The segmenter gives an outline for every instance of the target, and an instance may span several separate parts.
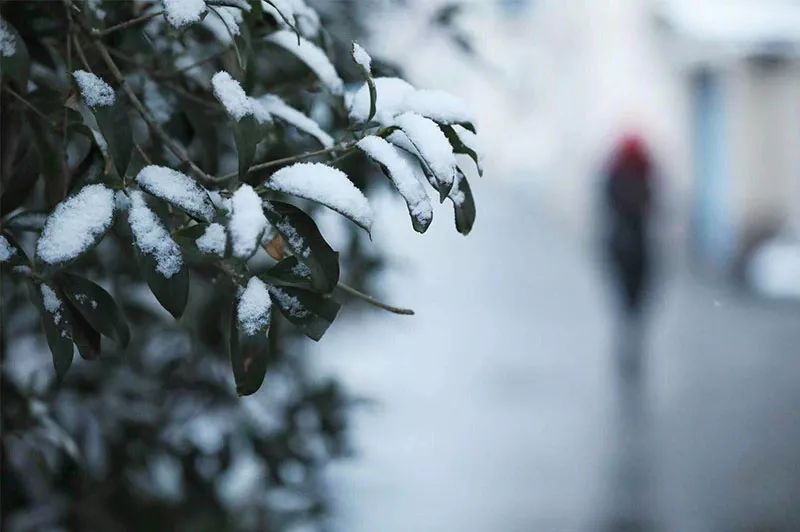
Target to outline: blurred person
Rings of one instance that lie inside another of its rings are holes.
[[[651,278],[651,253],[648,230],[651,215],[652,193],[652,165],[650,153],[643,139],[637,134],[627,134],[619,141],[612,154],[605,170],[604,181],[604,209],[606,216],[606,258],[613,285],[621,310],[623,328],[620,340],[623,353],[623,364],[638,364],[642,329],[641,317]]]

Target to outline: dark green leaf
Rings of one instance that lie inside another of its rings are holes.
[[[180,271],[168,278],[158,271],[155,259],[149,255],[142,254],[134,244],[141,272],[152,292],[161,305],[172,314],[175,319],[179,319],[183,313],[188,299],[189,281],[189,273],[185,263],[181,267]]]
[[[122,347],[126,347],[131,339],[128,325],[120,309],[110,294],[97,284],[87,279],[75,275],[64,273],[62,287],[65,294],[72,304],[82,316],[95,330],[119,343]]]
[[[15,28],[5,20],[5,27],[14,40],[14,53],[9,56],[0,55],[0,72],[3,76],[7,76],[16,82],[18,89],[27,93],[27,84],[30,66],[29,55],[26,45]]]
[[[279,202],[264,202],[264,213],[274,228],[284,237],[286,244],[299,261],[306,265],[310,271],[311,286],[314,290],[326,293],[331,292],[339,281],[339,254],[332,249],[324,239],[312,218],[300,209],[290,204]]]
[[[238,162],[239,178],[244,179],[254,159],[257,145],[261,139],[261,129],[257,121],[253,115],[247,115],[234,124],[234,133],[238,154]]]
[[[282,260],[266,272],[263,277],[272,283],[284,286],[290,286],[312,290],[312,280],[310,274],[310,270],[299,261],[296,256],[291,256]]]
[[[458,175],[449,196],[453,202],[455,215],[455,224],[457,229],[461,234],[465,235],[469,234],[474,224],[476,213],[476,209],[472,192],[467,180],[459,170]]]
[[[64,152],[61,147],[51,127],[37,118],[29,120],[36,141],[36,145],[39,155],[39,164],[45,183],[45,193],[48,207],[51,208],[64,199],[67,195],[69,180]]]
[[[369,122],[374,116],[376,112],[377,92],[375,84],[373,79],[371,75],[368,75],[366,80],[368,87],[370,98],[370,105],[369,114],[366,122]]]
[[[88,321],[70,304],[69,300],[64,299],[63,304],[67,312],[72,329],[72,337],[82,357],[87,360],[96,360],[100,355],[100,333],[94,329]]]
[[[269,290],[273,303],[290,322],[301,329],[306,335],[316,341],[322,337],[337,315],[340,305],[333,300],[313,292],[291,287],[280,287],[272,285]]]
[[[231,362],[238,395],[243,396],[255,393],[262,384],[268,363],[268,326],[252,335],[248,335],[238,330],[236,317],[237,311],[237,302],[234,298],[233,304],[227,305],[222,320],[226,326],[225,342]]]
[[[51,352],[56,375],[59,381],[63,378],[72,363],[74,351],[71,329],[66,312],[52,313],[48,311],[44,305],[41,290],[41,285],[29,281],[28,286],[30,297],[39,310],[48,346]]]
[[[474,161],[479,174],[481,177],[483,174],[483,170],[477,153],[462,142],[454,128],[450,125],[444,125],[440,124],[440,128],[445,134],[453,149],[454,153],[463,154],[467,155]]]
[[[133,147],[132,131],[127,108],[120,93],[118,91],[114,104],[110,106],[98,107],[92,109],[98,124],[99,129],[107,143],[109,154],[120,177],[124,176],[131,158]]]

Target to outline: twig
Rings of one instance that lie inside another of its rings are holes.
[[[92,71],[84,51],[80,43],[80,41],[76,33],[73,33],[72,37],[75,44],[75,48],[82,63],[85,69],[90,72]]]
[[[324,155],[335,152],[339,150],[343,150],[347,151],[353,149],[354,143],[342,143],[332,147],[303,153],[296,155],[268,161],[251,166],[248,171],[248,175],[254,172],[289,163],[301,161],[315,156]],[[230,173],[217,179],[222,180],[227,180],[236,177],[238,173]]]
[[[4,88],[10,94],[31,110],[38,116],[48,123],[53,124],[53,122],[42,112],[30,102],[25,98],[12,89],[9,85],[5,85]]]
[[[140,155],[145,161],[148,165],[152,164],[152,160],[150,158],[139,144],[135,142],[134,145]]]
[[[416,313],[411,309],[397,307],[384,303],[343,283],[339,282],[337,286],[340,289],[344,292],[360,299],[371,305],[396,314],[405,315],[413,315]]]
[[[92,34],[93,36],[102,38],[116,31],[124,29],[145,22],[164,13],[161,9],[159,11],[133,18],[102,30],[93,29]]]

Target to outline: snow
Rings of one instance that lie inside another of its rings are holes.
[[[357,146],[370,157],[388,169],[390,178],[407,204],[411,215],[416,219],[419,224],[425,226],[429,224],[432,219],[433,213],[429,197],[422,185],[415,175],[412,168],[400,154],[399,149],[381,137],[373,136],[368,136],[358,141]]]
[[[352,55],[355,62],[360,66],[361,66],[366,74],[371,74],[371,58],[364,48],[354,41],[353,43]]]
[[[61,312],[62,304],[61,300],[52,288],[45,284],[41,284],[40,289],[44,306],[48,313],[49,313],[53,316],[53,320],[56,325],[60,323],[62,316]]]
[[[449,124],[463,122],[471,122],[475,119],[467,109],[465,103],[459,98],[447,92],[438,90],[415,90],[405,96],[403,103],[404,110],[416,113],[429,118],[437,122]]]
[[[226,198],[221,195],[219,191],[214,190],[210,190],[208,193],[209,197],[216,208],[222,210],[229,212],[231,211],[231,202],[230,198]]]
[[[92,108],[110,106],[114,104],[116,97],[113,89],[104,80],[92,73],[82,70],[75,70],[73,75],[79,87],[83,99],[86,105]]]
[[[231,237],[234,256],[241,259],[247,259],[254,253],[260,241],[261,236],[267,226],[267,221],[262,208],[262,201],[250,185],[244,184],[232,195],[232,214],[228,226]]]
[[[251,277],[246,288],[242,293],[237,308],[237,313],[239,329],[247,335],[251,337],[269,325],[270,320],[271,302],[267,285],[257,277]]]
[[[87,294],[77,293],[74,298],[79,302],[86,305],[86,304],[90,305],[92,309],[96,309],[98,305],[97,301],[91,299]]]
[[[374,119],[381,123],[387,124],[391,122],[395,116],[404,110],[402,106],[406,96],[416,90],[413,86],[404,80],[396,77],[380,77],[374,79],[377,94],[376,103],[376,113]],[[349,110],[350,118],[355,122],[364,122],[368,119],[370,107],[370,95],[368,86],[365,82],[354,95]]]
[[[295,275],[302,278],[310,278],[312,274],[311,270],[305,263],[299,262],[292,268],[291,272]]]
[[[9,57],[14,55],[16,51],[16,39],[9,29],[9,26],[5,20],[0,19],[0,56],[5,57]]]
[[[189,177],[182,173],[167,167],[152,165],[144,167],[138,174],[136,180],[140,187],[149,193],[181,208],[195,217],[208,221],[212,219],[214,212],[213,206],[206,190]]]
[[[451,145],[436,123],[429,119],[413,113],[404,113],[395,118],[395,124],[400,127],[428,165],[436,178],[448,188],[452,185],[455,175],[456,161]]]
[[[204,253],[223,257],[225,253],[226,243],[226,235],[223,225],[216,223],[211,223],[206,229],[206,230],[202,236],[196,239],[197,248]]]
[[[278,170],[264,183],[270,189],[318,202],[331,208],[350,218],[367,229],[371,227],[373,215],[372,210],[365,196],[348,178],[342,171],[320,163],[298,163]]]
[[[114,192],[100,184],[93,184],[85,187],[76,194],[57,205],[52,214],[48,217],[41,235],[37,243],[37,256],[47,263],[54,264],[68,261],[87,251],[110,226],[113,218],[114,204]]]
[[[474,151],[477,155],[481,167],[483,165],[484,153],[477,134],[458,124],[453,124],[453,128],[460,140],[466,147]]]
[[[460,207],[463,203],[466,198],[465,193],[460,190],[460,184],[463,178],[462,175],[457,173],[452,187],[447,196],[453,201],[455,207]]]
[[[16,249],[9,242],[4,236],[0,235],[0,263],[8,261],[16,252]]]
[[[266,40],[279,46],[293,54],[310,68],[331,93],[338,95],[343,94],[344,86],[343,82],[337,73],[333,65],[325,53],[316,45],[302,37],[298,38],[294,32],[287,30],[280,30],[269,35]]]
[[[295,229],[290,223],[285,222],[278,222],[276,228],[286,239],[290,247],[295,254],[299,254],[301,257],[306,258],[310,256],[311,251],[305,240]]]
[[[178,29],[200,21],[207,8],[204,0],[162,0],[162,4],[165,12],[165,16],[170,25]]]
[[[270,4],[263,0],[261,4],[264,12],[272,16],[280,27],[286,29],[290,27],[285,20],[292,21],[296,24],[301,34],[308,37],[318,34],[320,24],[319,15],[302,0],[270,0]]]
[[[270,295],[278,302],[279,306],[291,316],[300,319],[305,318],[310,315],[310,311],[302,306],[302,305],[297,297],[291,295],[284,290],[278,287],[270,286],[269,291]]]
[[[258,103],[269,113],[279,118],[298,129],[314,137],[326,148],[333,146],[334,142],[332,137],[326,132],[313,120],[301,112],[290,106],[277,95],[267,94],[257,99]]]
[[[222,44],[229,45],[232,40],[232,36],[236,36],[240,34],[240,26],[243,20],[243,17],[240,10],[234,7],[222,6],[214,6],[213,14],[203,19],[202,25],[209,29]]]
[[[230,76],[230,74],[224,71],[219,71],[212,78],[212,86],[214,94],[224,107],[229,115],[238,122],[246,116],[253,115],[259,123],[265,123],[271,120],[270,115],[263,106],[259,105],[257,101],[246,95],[239,82]]]
[[[153,258],[156,263],[156,271],[168,279],[178,273],[183,265],[183,259],[180,249],[156,215],[147,205],[143,193],[136,191],[132,191],[130,196],[131,200],[131,206],[129,212],[129,221],[135,243],[140,252]]]

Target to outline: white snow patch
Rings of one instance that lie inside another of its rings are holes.
[[[291,295],[284,290],[278,287],[270,286],[269,291],[270,294],[284,311],[288,312],[290,316],[301,319],[307,317],[311,314],[309,310],[302,306],[302,305],[297,297]]]
[[[14,55],[16,51],[16,40],[14,34],[10,32],[9,26],[5,20],[0,19],[0,56],[5,57],[9,57]]]
[[[195,240],[199,250],[205,253],[223,257],[225,253],[226,243],[226,235],[223,225],[216,223],[211,223],[206,229],[203,235]]]
[[[291,272],[295,275],[302,278],[310,278],[312,273],[310,268],[306,264],[299,262],[292,268]]]
[[[357,143],[358,148],[365,152],[368,156],[387,168],[391,179],[398,191],[407,203],[410,214],[422,225],[428,225],[433,217],[433,212],[430,200],[422,185],[415,176],[411,166],[399,155],[399,149],[381,137],[373,136],[366,136]]]
[[[56,325],[60,324],[62,316],[61,312],[62,302],[61,300],[52,288],[45,284],[41,284],[40,289],[44,306],[48,313],[49,313],[53,316],[53,320]]]
[[[366,74],[371,74],[371,63],[372,59],[365,49],[355,42],[353,42],[352,56],[354,60],[358,65],[362,67]]]
[[[257,277],[251,277],[246,288],[242,293],[237,308],[237,313],[239,329],[249,336],[254,335],[269,325],[270,319],[271,301],[266,284]]]
[[[437,122],[449,124],[461,122],[473,122],[473,117],[467,109],[465,102],[459,98],[447,92],[438,90],[416,90],[404,96],[403,109],[429,118]]]
[[[80,293],[75,294],[75,299],[82,304],[91,306],[92,309],[96,309],[98,305],[97,301],[91,299],[88,295]]]
[[[259,123],[265,123],[271,120],[270,116],[266,109],[255,100],[246,95],[239,82],[230,76],[230,74],[224,71],[219,71],[212,78],[212,86],[214,94],[224,107],[229,115],[238,122],[246,116],[250,115],[254,116]]]
[[[310,68],[331,93],[338,96],[343,93],[344,85],[333,65],[325,53],[313,43],[300,36],[298,45],[298,37],[294,32],[287,30],[280,30],[269,35],[266,40],[283,48],[293,54]]]
[[[178,29],[200,21],[207,8],[204,0],[162,0],[162,4],[165,12],[165,17],[169,24]]]
[[[376,90],[376,111],[374,119],[383,124],[390,124],[395,116],[403,111],[403,105],[406,95],[411,93],[415,90],[413,86],[404,80],[396,77],[380,77],[374,79]],[[352,97],[349,113],[351,119],[356,122],[365,122],[369,116],[370,104],[370,95],[368,85],[366,81]]]
[[[142,253],[153,258],[156,263],[156,270],[167,279],[178,273],[183,265],[183,259],[180,248],[171,237],[169,233],[153,211],[147,206],[144,195],[139,191],[132,191],[130,196],[131,200],[131,205],[129,213],[129,221],[135,244]]]
[[[466,199],[465,193],[460,189],[460,185],[463,178],[460,174],[457,174],[452,187],[447,196],[453,201],[455,207],[460,207]]]
[[[167,167],[152,165],[142,168],[136,178],[137,183],[147,192],[177,206],[191,214],[206,221],[211,220],[214,214],[213,206],[206,190],[189,177],[182,173]]]
[[[258,103],[265,108],[268,113],[277,117],[300,130],[314,137],[326,148],[333,146],[334,142],[332,137],[326,132],[313,120],[301,112],[285,103],[279,96],[268,94],[257,99]]]
[[[41,235],[37,243],[37,254],[43,261],[52,264],[68,261],[87,251],[110,226],[113,218],[114,204],[114,192],[100,184],[93,184],[85,187],[76,194],[57,205],[52,214],[48,217]]]
[[[114,104],[116,97],[113,89],[104,80],[92,73],[82,70],[75,70],[73,75],[79,87],[83,99],[86,105],[93,108],[110,106]]]
[[[456,171],[456,160],[451,146],[448,140],[436,123],[429,119],[414,113],[404,113],[395,118],[394,123],[403,131],[419,153],[426,162],[437,179],[448,188],[452,185]]]
[[[372,223],[373,215],[372,210],[365,196],[348,178],[342,171],[320,163],[299,163],[283,168],[274,173],[265,183],[268,188],[321,203],[352,219],[357,223],[369,229]]]
[[[208,193],[209,197],[216,208],[229,212],[231,211],[231,202],[230,198],[226,198],[221,195],[219,191],[214,190],[210,190]]]
[[[291,224],[282,221],[277,224],[277,229],[286,239],[293,252],[305,258],[309,257],[311,251],[305,240],[295,229]]]
[[[247,259],[254,253],[267,226],[267,221],[262,209],[262,201],[250,185],[244,184],[234,193],[231,201],[232,212],[228,227],[231,237],[234,256],[241,259]]]
[[[0,263],[8,261],[16,252],[15,248],[4,236],[0,235]]]

